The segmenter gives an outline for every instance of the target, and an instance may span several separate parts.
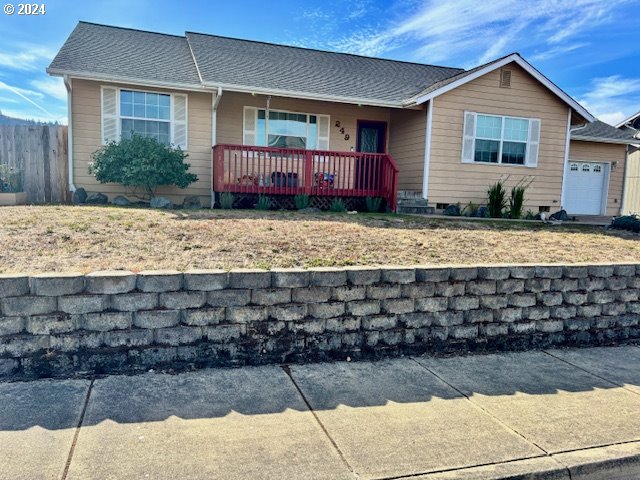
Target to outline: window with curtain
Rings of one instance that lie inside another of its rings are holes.
[[[283,148],[312,149],[317,148],[317,119],[316,115],[286,112],[270,110],[267,118],[266,110],[260,108],[257,112],[256,137],[256,145]]]

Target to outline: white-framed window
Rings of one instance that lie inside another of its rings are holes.
[[[262,146],[284,148],[329,150],[329,115],[324,115],[275,110],[268,110],[255,107],[244,107],[243,140],[245,145]]]
[[[185,150],[187,149],[187,95],[102,86],[102,138],[104,143],[122,138],[129,138],[134,134],[155,138],[161,143],[178,146]]]
[[[516,165],[531,167],[537,167],[540,130],[540,119],[535,119],[510,116],[503,116],[472,112],[465,112],[464,116],[462,158],[463,163],[482,163]]]

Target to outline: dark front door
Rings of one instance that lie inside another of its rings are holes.
[[[364,121],[358,121],[357,132],[357,151],[368,153],[385,153],[386,127],[386,122]],[[374,188],[377,175],[373,170],[374,166],[372,157],[365,157],[357,160],[356,165],[356,179],[355,177],[356,188]]]

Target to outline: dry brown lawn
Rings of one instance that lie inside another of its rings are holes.
[[[85,272],[103,269],[170,269],[256,267],[260,268],[396,264],[457,264],[640,261],[640,238],[632,234],[607,231],[598,227],[552,226],[520,222],[479,222],[387,215],[238,211],[160,211],[136,208],[51,206],[0,207],[0,273],[20,272],[73,271]]]

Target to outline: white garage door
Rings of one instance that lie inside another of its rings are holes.
[[[605,188],[606,168],[606,164],[602,163],[580,162],[570,161],[566,184],[565,203],[564,208],[569,214],[598,215],[602,215],[602,207]]]

